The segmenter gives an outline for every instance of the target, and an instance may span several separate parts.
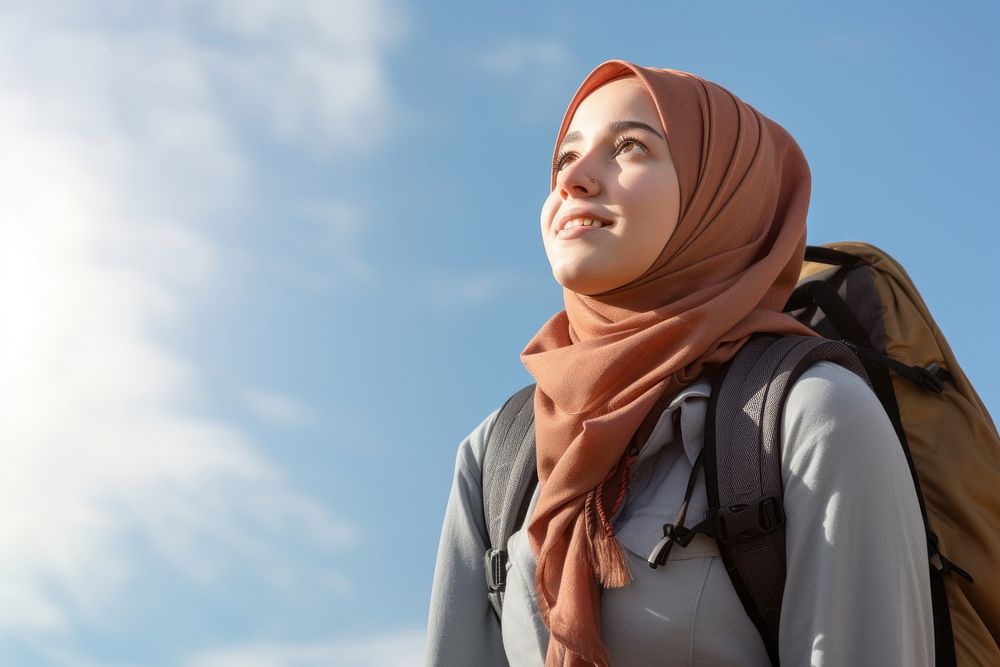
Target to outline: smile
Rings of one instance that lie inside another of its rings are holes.
[[[607,223],[602,221],[582,218],[572,220],[567,223],[556,233],[556,240],[568,240],[575,239],[593,232],[602,228],[609,227],[611,223]]]
[[[572,220],[571,220],[564,225],[560,231],[563,231],[582,226],[593,227],[601,227],[606,226],[610,223],[606,223],[599,220],[583,218],[577,218]]]

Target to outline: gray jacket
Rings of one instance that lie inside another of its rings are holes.
[[[780,659],[784,665],[929,665],[934,662],[933,627],[926,547],[917,500],[898,438],[873,392],[858,378],[834,363],[822,362],[809,369],[791,390],[782,419],[782,468],[786,522],[787,576],[780,623]],[[635,464],[627,501],[614,522],[616,534],[629,556],[633,581],[623,588],[603,591],[601,603],[602,632],[612,665],[769,665],[762,641],[735,592],[713,540],[699,534],[686,549],[674,548],[665,567],[651,570],[645,559],[662,535],[662,525],[676,516],[693,462],[701,448],[710,384],[701,380],[684,389],[664,411]],[[543,665],[549,635],[539,615],[534,588],[535,560],[523,528],[508,540],[509,565],[502,623],[497,621],[486,595],[483,556],[488,543],[482,508],[481,460],[496,415],[495,411],[461,443],[441,538],[432,592],[428,634],[428,665]],[[691,526],[705,516],[706,502],[703,474],[696,487],[686,523]]]

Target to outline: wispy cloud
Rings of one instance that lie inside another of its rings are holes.
[[[392,106],[381,68],[383,6],[378,3],[251,1],[213,5],[98,2],[79,8],[60,2],[0,6],[0,307],[0,455],[0,633],[65,633],[80,624],[104,628],[128,602],[128,590],[140,567],[135,551],[125,546],[138,536],[180,575],[197,580],[216,579],[236,557],[278,587],[294,567],[299,544],[330,553],[355,543],[357,531],[296,491],[276,465],[259,454],[248,434],[212,414],[213,399],[198,367],[170,344],[170,333],[192,328],[190,305],[212,289],[227,258],[205,232],[221,219],[238,217],[253,200],[254,166],[247,156],[243,124],[260,124],[248,110],[262,109],[264,126],[277,140],[334,147],[351,139],[344,126]],[[259,394],[256,405],[275,419],[301,418],[297,405]],[[245,39],[232,57],[207,44],[198,31]],[[336,572],[312,572],[319,579],[340,582]]]
[[[376,278],[376,273],[364,252],[363,235],[365,215],[357,207],[340,202],[327,200],[306,202],[291,210],[297,233],[287,235],[282,241],[275,262],[281,277],[299,290],[315,293],[329,293],[348,288],[355,288],[369,284]]]
[[[496,75],[513,78],[532,74],[542,70],[560,70],[571,64],[572,59],[570,51],[559,41],[552,39],[539,39],[513,38],[508,41],[496,44],[486,49],[479,59],[480,64],[488,71]]]
[[[417,667],[424,664],[425,637],[423,631],[405,631],[399,633],[358,640],[321,642],[304,644],[263,643],[235,648],[213,650],[193,658],[186,663],[184,667],[326,667],[333,665],[340,667]]]
[[[505,40],[486,45],[468,60],[474,67],[492,77],[501,84],[516,88],[517,98],[522,102],[518,112],[525,117],[537,117],[543,110],[546,117],[552,113],[548,108],[566,96],[566,81],[571,81],[579,74],[572,50],[561,41],[553,38],[511,37]]]
[[[332,147],[372,141],[372,134],[391,125],[396,107],[382,61],[384,52],[406,32],[406,19],[401,7],[378,0],[359,2],[348,0],[220,0],[207,11],[227,37],[225,48],[212,50],[210,63],[245,108],[263,114],[279,137],[310,147]]]
[[[513,271],[499,271],[492,271],[464,273],[460,272],[446,273],[438,271],[427,276],[423,281],[424,294],[431,304],[439,308],[448,308],[471,307],[487,304],[506,295],[513,293],[523,287],[524,279]]]
[[[244,393],[247,404],[256,415],[266,421],[281,425],[291,426],[301,424],[309,420],[311,413],[304,405],[290,397],[278,393],[252,389],[248,389]]]

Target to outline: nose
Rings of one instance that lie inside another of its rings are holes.
[[[579,198],[591,198],[600,192],[600,182],[590,174],[583,159],[575,159],[557,173],[556,186],[560,191],[560,196],[564,201],[570,197]]]

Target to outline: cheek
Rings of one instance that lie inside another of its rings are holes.
[[[559,208],[559,196],[554,192],[548,196],[544,202],[540,213],[539,228],[545,251],[547,256],[550,255],[552,239],[549,231],[553,220]]]
[[[654,242],[659,246],[664,245],[676,228],[679,203],[679,196],[674,187],[661,175],[640,179],[632,186],[633,215],[642,225],[642,235],[647,242]]]
[[[540,230],[544,243],[547,245],[549,241],[549,231],[560,206],[560,199],[557,193],[553,191],[546,199],[543,204],[540,214]]]
[[[549,226],[558,210],[560,203],[559,195],[556,191],[552,191],[546,198],[543,203],[540,216],[541,226],[543,230]]]

